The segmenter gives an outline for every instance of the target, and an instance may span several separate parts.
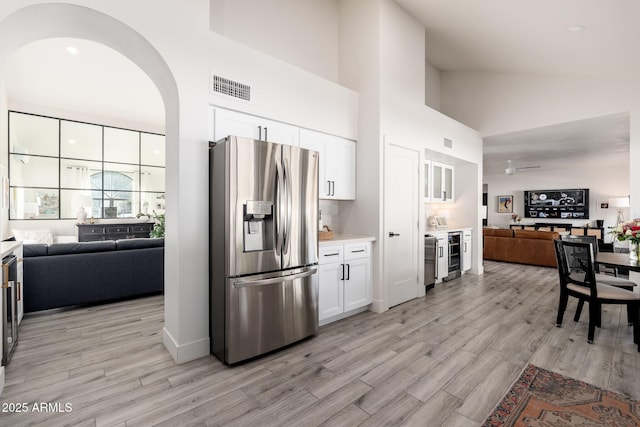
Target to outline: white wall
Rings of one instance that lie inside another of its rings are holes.
[[[358,92],[360,103],[358,113],[358,140],[356,144],[356,200],[351,202],[341,202],[341,221],[343,229],[353,233],[379,237],[381,233],[382,185],[382,161],[379,102],[380,93],[379,72],[379,36],[380,38],[378,0],[340,0],[340,80],[342,84]],[[382,249],[379,241],[373,245],[372,261],[373,273],[374,303],[378,311],[382,311],[381,281]]]
[[[225,36],[313,73],[335,82],[338,82],[338,0],[274,0],[266,1],[244,0],[211,0],[211,29]]]
[[[640,91],[640,79],[570,77],[541,75],[500,73],[460,72],[441,72],[441,111],[446,114],[478,130],[482,136],[496,135],[521,130],[633,110],[640,102],[637,95]]]
[[[441,105],[443,112],[477,129],[484,136],[495,135],[504,133],[628,111],[630,115],[630,159],[640,158],[640,78],[594,78],[500,73],[442,72]],[[620,176],[609,193],[617,192],[617,188],[628,186],[631,202],[630,215],[640,217],[640,169],[629,167],[626,176]],[[597,168],[590,171],[595,173]]]
[[[482,141],[476,131],[425,105],[425,46],[424,27],[394,2],[383,0],[382,4],[381,35],[381,118],[381,129],[387,143],[393,143],[416,149],[423,153],[427,150],[427,159],[442,161],[456,166],[456,197],[455,204],[447,205],[456,225],[462,227],[471,227],[474,231],[473,265],[472,272],[477,274],[482,271],[481,243],[477,236],[481,226],[479,211],[482,199]],[[426,217],[425,206],[421,203],[420,219]],[[444,138],[452,140],[452,148],[445,147]],[[420,250],[420,259],[422,259],[423,244]],[[421,221],[422,226],[426,226],[426,221]],[[421,235],[426,231],[421,228]]]
[[[467,169],[469,191],[455,205],[472,213],[463,220],[477,231],[481,224],[478,213],[481,202],[481,180],[482,144],[477,132],[425,106],[425,46],[424,27],[391,0],[342,0],[341,5],[341,50],[341,77],[346,84],[359,91],[361,104],[359,117],[360,123],[358,149],[357,200],[341,205],[341,217],[347,230],[377,236],[374,253],[374,310],[381,311],[388,307],[384,277],[384,240],[383,148],[385,143],[403,146],[423,153],[427,148],[454,161],[465,160],[472,164],[473,179]],[[477,245],[475,252],[474,272],[481,272],[481,245]],[[453,149],[444,148],[443,143],[445,137],[455,140]],[[423,245],[419,245],[419,257],[423,257]],[[421,203],[420,217],[425,216]]]
[[[425,66],[425,104],[429,107],[435,110],[440,111],[440,99],[441,95],[440,90],[440,71],[432,65],[426,61]]]
[[[4,84],[4,80],[0,74],[0,177],[8,177],[8,107],[6,93]],[[0,209],[0,240],[10,237],[9,230],[8,213],[8,209]]]
[[[76,5],[85,5],[99,11],[48,1],[6,0],[0,4],[0,65],[11,52],[31,39],[56,35],[86,38],[108,45],[123,53],[144,70],[158,87],[165,103],[167,146],[167,210],[165,284],[165,314],[164,341],[175,360],[181,363],[209,354],[208,293],[208,243],[202,237],[208,228],[208,180],[208,152],[209,104],[228,105],[247,112],[350,138],[357,138],[357,94],[312,74],[212,33],[209,27],[209,2],[205,0],[178,2],[170,0],[109,1],[77,0]],[[221,99],[208,93],[209,72],[217,68],[230,78],[247,78],[255,87],[255,101],[249,104]],[[30,4],[38,4],[33,8],[24,8]]]
[[[593,170],[582,168],[578,165],[566,165],[566,167],[553,170],[519,172],[513,175],[484,175],[484,181],[488,186],[488,225],[503,227],[508,227],[511,220],[511,213],[497,213],[497,195],[514,195],[513,212],[523,217],[523,223],[531,223],[536,222],[536,218],[524,218],[524,190],[548,190],[568,188],[588,188],[590,216],[588,220],[555,220],[551,222],[570,223],[576,226],[595,225],[595,219],[601,219],[605,221],[604,228],[615,225],[617,210],[613,208],[605,209],[600,209],[599,202],[607,202],[609,198],[623,196],[628,193],[628,168],[620,167],[609,167]],[[625,209],[625,217],[629,219],[629,210]],[[610,241],[608,234],[605,240]]]

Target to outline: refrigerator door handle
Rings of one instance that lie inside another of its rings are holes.
[[[284,183],[284,179],[281,162],[279,160],[276,164],[276,216],[275,220],[276,224],[275,226],[276,230],[276,251],[278,255],[282,255],[284,243],[283,240],[285,224],[282,217],[283,197],[285,189]]]
[[[290,229],[292,221],[292,189],[291,176],[288,161],[283,158],[284,168],[284,173],[285,195],[286,201],[285,205],[286,213],[285,211],[286,220],[283,232],[284,237],[283,244],[283,254],[289,252],[289,246],[290,242],[289,239],[291,234]]]
[[[279,283],[286,281],[294,280],[310,276],[317,272],[317,268],[314,268],[307,271],[301,273],[285,276],[281,276],[273,278],[257,280],[253,281],[241,282],[237,282],[233,284],[235,288],[243,288],[264,286],[272,284]]]

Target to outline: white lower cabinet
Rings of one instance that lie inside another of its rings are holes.
[[[365,242],[331,246],[321,246],[319,250],[319,316],[320,324],[326,324],[355,313],[356,310],[366,308],[372,301],[371,262],[371,242]]]
[[[463,237],[462,260],[462,271],[467,271],[471,269],[472,251],[472,240],[471,229],[463,229]]]
[[[448,232],[435,232],[437,233],[431,233],[437,237],[437,248],[436,257],[437,261],[436,270],[436,283],[442,282],[448,275],[449,257],[449,253]]]

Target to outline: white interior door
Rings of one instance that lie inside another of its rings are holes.
[[[412,299],[418,297],[418,285],[419,203],[419,152],[387,143],[385,153],[385,191],[384,210],[385,214],[384,253],[384,273],[390,307],[394,306]]]

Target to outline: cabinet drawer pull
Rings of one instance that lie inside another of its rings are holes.
[[[359,249],[361,250],[352,250],[351,253],[359,253],[367,251],[364,249]]]
[[[327,257],[330,256],[338,256],[341,254],[337,253],[333,253],[329,254],[324,254],[323,256]]]

